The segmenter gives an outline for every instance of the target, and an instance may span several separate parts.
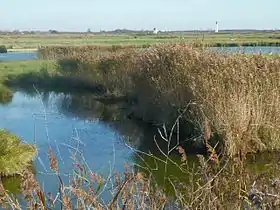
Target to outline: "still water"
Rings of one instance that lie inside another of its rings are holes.
[[[21,92],[16,92],[11,103],[0,106],[0,127],[8,130],[20,137],[23,141],[36,145],[39,151],[39,153],[34,165],[37,178],[43,187],[47,192],[56,192],[57,188],[57,180],[49,168],[49,163],[47,151],[50,146],[58,159],[60,171],[67,179],[67,175],[72,173],[73,163],[71,156],[78,149],[83,155],[83,157],[87,162],[88,167],[93,171],[106,176],[116,170],[120,172],[124,170],[124,164],[132,165],[134,152],[126,145],[129,145],[135,148],[139,146],[139,140],[144,133],[143,129],[132,123],[124,122],[121,126],[115,117],[114,123],[114,107],[108,107],[99,102],[92,100],[82,101],[77,99],[73,100],[70,96],[63,94],[56,94],[51,92],[45,93],[33,93],[32,95]],[[88,108],[88,103],[91,103],[91,109]]]
[[[139,158],[139,154],[134,151],[137,150],[151,154],[163,160],[164,158],[154,143],[153,138],[156,131],[149,126],[140,123],[127,118],[127,113],[123,112],[124,108],[122,104],[105,104],[95,100],[93,96],[89,94],[69,95],[71,94],[38,91],[28,92],[16,91],[11,102],[4,105],[0,105],[0,128],[8,130],[21,138],[24,142],[34,144],[38,147],[39,152],[34,162],[34,170],[38,181],[46,193],[51,191],[54,195],[58,192],[57,178],[53,172],[49,169],[48,148],[51,148],[59,163],[59,169],[65,184],[69,182],[69,178],[73,173],[74,166],[73,155],[82,162],[85,160],[88,168],[94,172],[101,175],[106,178],[116,172],[124,172],[125,168],[124,165],[135,167],[135,165],[145,167],[149,170],[156,168],[154,175],[161,186],[164,187],[164,166],[160,161],[156,167],[154,158],[147,155]],[[14,193],[20,194],[20,182],[11,178],[3,181],[6,187]],[[185,175],[181,173],[178,167],[172,164],[168,166],[168,176],[172,175],[177,177]],[[109,190],[105,190],[102,198],[105,200],[110,198]],[[164,151],[168,144],[162,144],[162,139],[158,138],[158,142]],[[173,159],[180,161],[180,157],[176,154],[172,154]],[[190,157],[190,161],[196,161],[195,157]]]
[[[88,119],[84,119],[74,114],[65,115],[60,111],[58,105],[67,96],[63,95],[48,93],[44,95],[29,96],[20,92],[14,93],[13,101],[8,105],[0,107],[0,127],[10,131],[22,138],[25,142],[35,144],[39,150],[39,154],[35,164],[37,178],[44,187],[46,191],[54,191],[56,187],[54,176],[49,176],[49,163],[47,153],[49,146],[54,151],[58,159],[62,172],[70,172],[73,167],[71,157],[72,148],[79,148],[83,153],[84,157],[87,161],[88,165],[93,171],[100,172],[106,175],[109,171],[110,167],[114,167],[118,170],[122,170],[124,163],[130,161],[132,153],[125,145],[125,138],[107,125],[96,118]]]
[[[37,52],[10,52],[6,53],[0,53],[0,62],[3,61],[19,61],[30,60],[34,60],[38,59],[37,54]]]

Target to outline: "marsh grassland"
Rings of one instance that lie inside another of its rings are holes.
[[[59,166],[59,160],[53,150],[49,149],[48,153],[51,171],[58,177],[57,197],[44,191],[30,170],[19,167],[16,173],[22,178],[21,191],[28,206],[35,209],[50,209],[60,206],[65,209],[121,209],[274,209],[280,208],[279,154],[280,144],[280,107],[280,84],[278,80],[280,76],[280,58],[276,56],[233,54],[225,54],[214,52],[203,46],[181,42],[164,44],[153,44],[140,49],[128,45],[124,46],[46,46],[39,49],[40,60],[19,62],[0,62],[1,100],[9,102],[15,89],[30,89],[35,88],[47,91],[66,92],[73,95],[72,99],[78,104],[89,102],[90,97],[84,98],[78,95],[87,91],[96,100],[112,104],[122,102],[122,112],[128,117],[157,129],[156,137],[150,139],[156,146],[159,151],[159,156],[135,149],[136,159],[145,160],[141,168],[139,163],[134,167],[126,166],[124,173],[115,173],[109,178],[103,177],[88,168],[85,161],[75,162],[75,171],[66,183],[62,181]],[[1,185],[1,201],[3,206],[21,209],[21,203]],[[108,180],[113,183],[110,189],[111,197],[106,203],[100,199],[100,193],[108,184]],[[7,133],[3,133],[1,138],[5,138],[8,146],[10,139],[16,139]],[[25,156],[29,160],[34,150]],[[190,164],[193,157],[196,159],[195,164]],[[0,164],[3,159],[0,151]],[[2,170],[0,165],[0,172],[4,172],[9,169]],[[20,149],[23,146],[16,143]],[[91,109],[97,108],[92,104]],[[196,154],[190,156],[191,152]]]

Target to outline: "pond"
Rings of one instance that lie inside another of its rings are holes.
[[[106,177],[114,171],[122,172],[125,170],[124,165],[133,166],[135,163],[142,164],[135,154],[134,149],[140,150],[144,152],[151,152],[159,157],[161,156],[156,146],[153,142],[153,136],[156,132],[149,127],[128,119],[126,115],[122,112],[122,104],[104,104],[96,100],[90,95],[72,95],[60,93],[48,92],[37,92],[35,91],[31,93],[23,92],[15,92],[12,101],[8,104],[0,105],[0,127],[8,130],[20,137],[24,142],[35,144],[39,150],[39,154],[34,163],[34,167],[37,179],[45,191],[55,194],[57,191],[57,178],[51,171],[49,167],[48,150],[50,147],[58,160],[60,172],[63,176],[65,182],[68,182],[69,174],[73,174],[73,161],[70,156],[78,150],[84,155],[78,157],[85,159],[88,166],[91,170]],[[14,186],[13,182],[6,180],[10,182],[7,187],[11,189],[16,189],[20,186]],[[19,193],[19,189],[14,191]],[[177,170],[172,170],[176,173]]]
[[[0,53],[0,62],[3,61],[19,61],[30,60],[34,60],[38,59],[37,54],[37,52],[10,52],[6,53]]]

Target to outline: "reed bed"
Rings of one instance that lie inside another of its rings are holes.
[[[137,102],[132,108],[133,115],[145,121],[157,124],[172,124],[183,109],[184,111],[181,130],[186,133],[188,138],[199,138],[202,134],[201,130],[207,121],[211,128],[211,137],[210,142],[219,143],[230,157],[238,155],[243,157],[247,153],[269,150],[280,149],[279,130],[280,121],[278,117],[280,110],[279,106],[280,84],[277,79],[280,75],[279,70],[280,58],[270,58],[260,55],[248,56],[239,54],[235,55],[224,55],[212,52],[205,48],[180,43],[180,44],[157,45],[145,50],[125,49],[95,56],[95,52],[90,53],[92,48],[81,48],[77,51],[73,50],[72,55],[60,53],[52,55],[65,58],[59,61],[62,74],[69,75],[103,85],[109,93],[133,97]],[[76,65],[63,69],[63,65],[69,64],[70,61],[77,61]]]
[[[107,53],[111,53],[129,49],[136,49],[140,48],[143,49],[148,48],[152,45],[147,44],[143,44],[143,45],[98,45],[76,46],[44,46],[39,48],[38,53],[39,57],[43,59],[55,59],[53,60],[68,58],[76,58],[80,60],[84,60],[89,61],[95,58],[105,54]]]

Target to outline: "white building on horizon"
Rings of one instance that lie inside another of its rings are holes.
[[[153,34],[158,34],[159,32],[160,31],[156,28],[153,29]]]
[[[216,24],[215,33],[218,33],[219,32],[219,28],[218,21],[216,21]]]

